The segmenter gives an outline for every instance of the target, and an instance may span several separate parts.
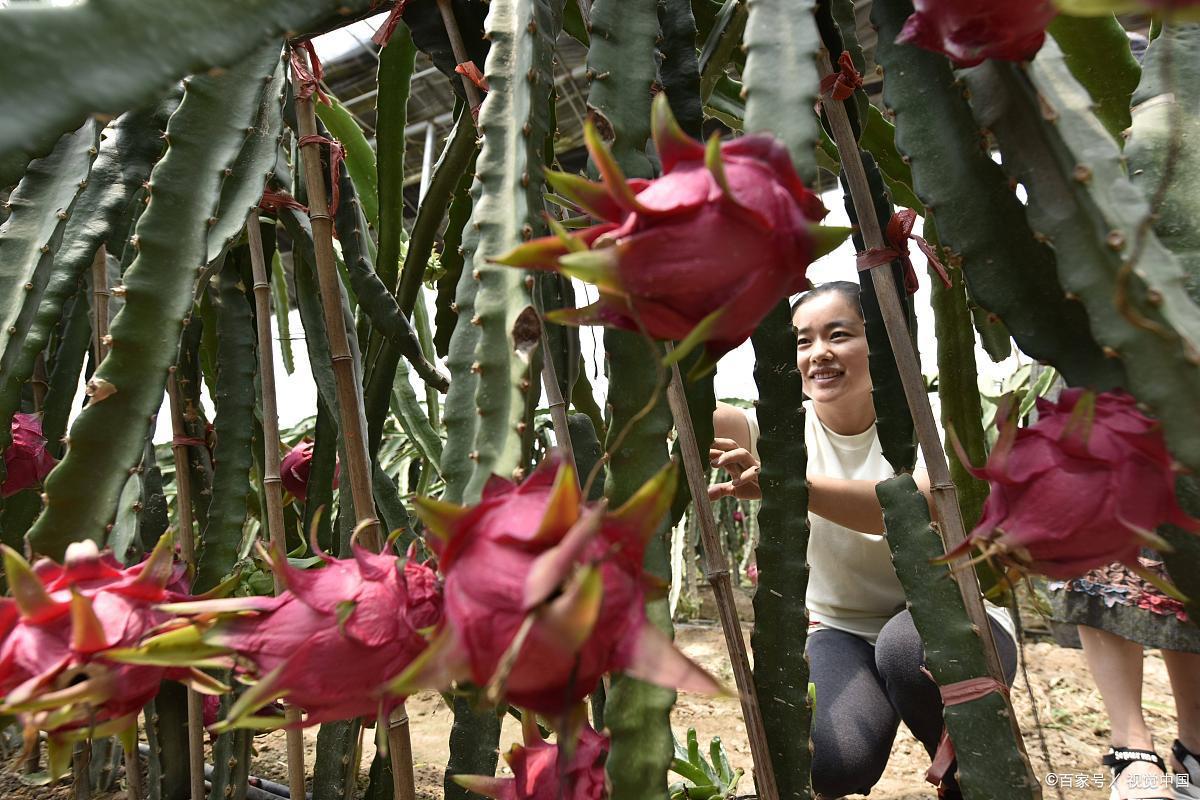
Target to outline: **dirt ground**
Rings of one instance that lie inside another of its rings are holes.
[[[1024,648],[1029,684],[1019,675],[1012,696],[1036,775],[1043,780],[1048,773],[1091,776],[1102,772],[1098,759],[1107,746],[1108,727],[1099,696],[1092,685],[1081,651],[1061,647],[1043,638],[1027,641]],[[447,742],[452,716],[438,694],[422,694],[408,700],[419,798],[431,800],[441,797],[442,770],[448,755]],[[689,726],[696,728],[703,746],[712,736],[720,736],[734,767],[743,767],[749,777],[751,760],[737,700],[681,694],[673,715],[673,727],[681,740]],[[902,725],[887,770],[870,796],[882,800],[924,800],[937,795],[922,779],[929,758]],[[1143,707],[1164,754],[1174,736],[1174,708],[1164,663],[1156,651],[1146,654]],[[715,622],[697,622],[677,625],[677,643],[689,655],[730,686],[734,684],[720,628]],[[71,787],[63,783],[50,787],[27,787],[20,784],[11,761],[0,775],[0,797],[4,800],[69,800]],[[256,738],[257,755],[252,774],[285,783],[283,734],[278,733]],[[1063,789],[1065,798],[1106,798],[1107,790],[1088,781],[1089,787]],[[1032,715],[1029,686],[1036,703],[1051,763],[1047,766]],[[509,718],[503,731],[502,751],[519,738],[519,724]],[[315,760],[315,728],[306,734],[306,764],[310,775]],[[364,743],[363,780],[375,749],[369,735]],[[753,793],[752,780],[744,777],[738,793]],[[94,800],[116,800],[124,794],[93,794]],[[1056,789],[1046,787],[1046,798],[1055,797]]]

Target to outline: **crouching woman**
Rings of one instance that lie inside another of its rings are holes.
[[[806,654],[817,699],[811,734],[813,748],[812,787],[823,798],[868,793],[886,767],[899,724],[902,720],[933,758],[944,727],[939,687],[923,671],[923,646],[905,604],[905,595],[892,565],[875,484],[896,474],[883,456],[877,432],[864,323],[857,284],[842,281],[823,284],[803,295],[793,307],[793,323],[797,332],[797,364],[807,398],[805,432],[808,463],[810,537],[807,552],[810,573],[806,598],[809,620]],[[753,413],[720,404],[714,415],[713,463],[728,472],[732,480],[714,486],[709,496],[758,497],[758,423]],[[1012,623],[1005,609],[988,606],[991,629],[1010,686],[1016,670],[1016,646]],[[961,797],[951,766],[938,792],[941,797]],[[928,498],[929,477],[920,463],[913,477]]]

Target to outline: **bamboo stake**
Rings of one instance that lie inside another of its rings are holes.
[[[300,148],[307,192],[321,300],[337,387],[341,436],[345,449],[357,530],[364,546],[379,552],[384,545],[379,528],[371,486],[370,464],[364,432],[364,411],[361,383],[356,373],[342,311],[342,291],[333,251],[333,222],[328,210],[325,179],[322,169],[319,144],[311,139]],[[406,713],[389,731],[389,755],[394,776],[395,786],[399,788],[415,786],[407,717]],[[315,111],[311,97],[301,97],[298,91],[295,103],[301,138],[317,136]],[[399,794],[395,800],[415,800],[415,793]],[[300,50],[299,58],[307,65],[308,54]]]
[[[278,413],[270,319],[270,285],[267,278],[258,212],[252,211],[246,225],[250,254],[255,303],[264,440],[263,479],[269,540],[273,556],[282,557],[286,552],[280,465]],[[305,772],[303,732],[299,727],[289,726],[286,731],[286,753],[289,789],[292,797],[302,798],[305,791]],[[289,723],[300,722],[300,709],[288,706],[284,714]],[[274,591],[277,596],[286,589],[280,576],[274,573]],[[285,308],[276,313],[288,313]]]
[[[458,65],[470,61],[464,41],[456,20],[450,0],[437,0],[437,5],[443,21],[451,46],[454,57]],[[470,109],[474,110],[478,108],[482,101],[482,97],[478,88],[465,74],[460,76]]]
[[[106,245],[101,244],[96,253],[91,268],[94,300],[93,309],[93,350],[95,364],[98,366],[108,352],[108,304],[111,294],[108,284]]]
[[[169,373],[167,386],[173,433],[172,448],[176,474],[176,495],[179,524],[179,539],[182,558],[193,575],[196,565],[187,439],[189,435],[184,419],[183,407],[176,377],[176,367],[172,367]],[[193,689],[187,689],[187,717],[190,793],[191,800],[205,800],[204,761],[203,701],[201,695]]]
[[[38,353],[35,358],[32,377],[30,383],[32,390],[35,411],[40,412],[43,408],[45,397],[48,391],[48,376],[45,364],[45,351]]]
[[[682,451],[684,467],[703,544],[705,576],[712,588],[733,670],[749,741],[758,796],[764,800],[778,800],[779,795],[759,703],[746,648],[736,610],[728,562],[724,553],[707,493],[707,473],[696,439],[678,365],[673,363],[667,395]]]

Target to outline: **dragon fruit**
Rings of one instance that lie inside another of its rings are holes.
[[[15,413],[12,419],[11,427],[12,443],[4,452],[6,476],[0,488],[0,495],[6,498],[20,491],[39,485],[58,462],[46,451],[46,440],[43,435],[41,421],[35,414]]]
[[[575,175],[549,172],[546,179],[556,191],[602,223],[570,234],[553,223],[557,234],[528,242],[497,259],[498,263],[528,269],[555,270],[597,285],[600,301],[583,309],[554,312],[547,317],[568,324],[601,324],[632,331],[645,330],[656,339],[683,340],[673,359],[702,343],[707,355],[700,370],[748,338],[766,313],[782,299],[807,287],[806,265],[842,242],[850,229],[817,226],[827,212],[816,196],[802,184],[783,145],[767,135],[744,136],[722,144],[715,136],[706,146],[682,133],[663,94],[653,104],[653,135],[664,173],[657,180],[626,180],[592,124],[585,126],[586,143],[603,181],[595,184]]]
[[[306,439],[295,446],[282,458],[280,465],[280,477],[283,488],[289,493],[302,502],[306,501],[314,444],[311,440]],[[335,463],[333,488],[337,488],[340,474],[340,464]]]
[[[30,566],[17,552],[3,546],[5,572],[13,597],[0,599],[0,697],[0,714],[20,714],[27,728],[49,732],[51,773],[63,773],[70,755],[69,741],[86,736],[135,735],[137,714],[157,693],[163,679],[178,680],[208,694],[225,688],[197,670],[127,663],[121,655],[158,626],[170,620],[170,615],[156,608],[159,603],[188,599],[185,566],[174,561],[171,533],[164,535],[148,560],[125,569],[108,553],[101,554],[93,541],[70,544],[62,566],[45,558]]]
[[[489,687],[489,699],[497,700],[500,693],[511,703],[551,716],[564,714],[595,688],[604,673],[618,670],[661,685],[703,691],[719,690],[715,681],[673,647],[668,638],[648,622],[643,605],[650,579],[643,573],[643,551],[669,506],[675,474],[671,468],[662,471],[616,512],[608,512],[604,504],[583,505],[573,468],[556,457],[548,459],[519,486],[495,476],[489,481],[477,506],[463,507],[425,498],[416,499],[417,512],[428,527],[427,541],[437,555],[445,586],[445,616],[428,649],[395,684],[394,690],[407,693],[419,688],[445,688],[456,680]]]
[[[504,757],[513,773],[513,778],[499,778],[475,775],[456,775],[451,779],[468,790],[498,800],[603,800],[610,795],[604,766],[609,747],[608,739],[584,723],[570,749],[543,740],[531,714],[524,714],[522,720],[524,746],[514,744]]]
[[[1172,462],[1158,423],[1139,412],[1132,397],[1121,392],[1092,393],[1081,389],[1067,389],[1056,402],[1038,399],[1038,423],[1019,430],[1007,407],[999,412],[1009,417],[1002,426],[1000,437],[984,468],[973,468],[957,443],[960,459],[978,477],[989,481],[991,488],[980,522],[965,542],[946,557],[958,557],[976,544],[1003,562],[1054,578],[1072,578],[1100,566],[1119,561],[1139,570],[1138,555],[1142,545],[1162,545],[1153,530],[1164,522],[1195,530],[1198,524],[1178,506]]]
[[[241,694],[218,729],[280,727],[283,718],[253,713],[281,698],[306,712],[303,725],[387,713],[403,699],[385,691],[385,685],[401,673],[427,645],[422,631],[436,626],[441,618],[440,589],[433,570],[410,557],[402,566],[394,555],[373,553],[354,542],[351,559],[335,559],[322,553],[324,567],[302,571],[273,556],[271,566],[281,575],[288,590],[275,597],[255,596],[165,605],[164,610],[192,620],[144,643],[142,658],[161,663],[178,663],[231,655],[237,674],[253,681],[253,685]]]
[[[1047,27],[1059,11],[1052,0],[1011,0],[1002,3],[991,0],[915,0],[915,13],[909,17],[896,40],[946,55],[958,67],[974,66],[989,58],[1012,61],[1022,61],[1033,57],[1043,44]]]

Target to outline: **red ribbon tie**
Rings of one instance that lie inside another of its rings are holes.
[[[848,50],[843,52],[838,59],[840,71],[827,75],[820,81],[820,94],[837,101],[842,101],[852,96],[854,91],[862,87],[862,77],[857,71]]]
[[[901,259],[904,270],[904,285],[908,294],[914,294],[918,287],[918,279],[910,259],[908,249],[909,240],[915,241],[922,252],[947,288],[951,287],[952,283],[945,267],[938,258],[932,246],[922,237],[912,232],[918,214],[910,209],[905,209],[893,214],[887,225],[885,237],[892,247],[866,249],[857,256],[857,270],[863,272],[885,264],[897,259]]]
[[[308,144],[324,144],[330,147],[330,159],[329,163],[331,191],[331,199],[329,209],[329,215],[336,214],[340,199],[339,179],[340,175],[340,166],[344,159],[345,153],[343,146],[337,141],[324,136],[314,135],[300,137],[297,144],[302,147]]]
[[[329,99],[320,86],[323,79],[323,68],[311,40],[307,40],[294,46],[291,51],[290,61],[294,76],[299,86],[296,92],[296,99],[306,100],[316,95],[318,101],[330,105]],[[305,53],[307,53],[311,68],[306,64]]]
[[[948,706],[961,704],[982,698],[993,692],[1008,695],[1008,687],[990,676],[973,678],[939,687],[943,705]],[[953,744],[944,727],[940,740],[930,767],[926,774],[926,781],[935,786],[940,785],[956,757]],[[920,670],[931,680],[935,680],[932,674],[923,666]]]

